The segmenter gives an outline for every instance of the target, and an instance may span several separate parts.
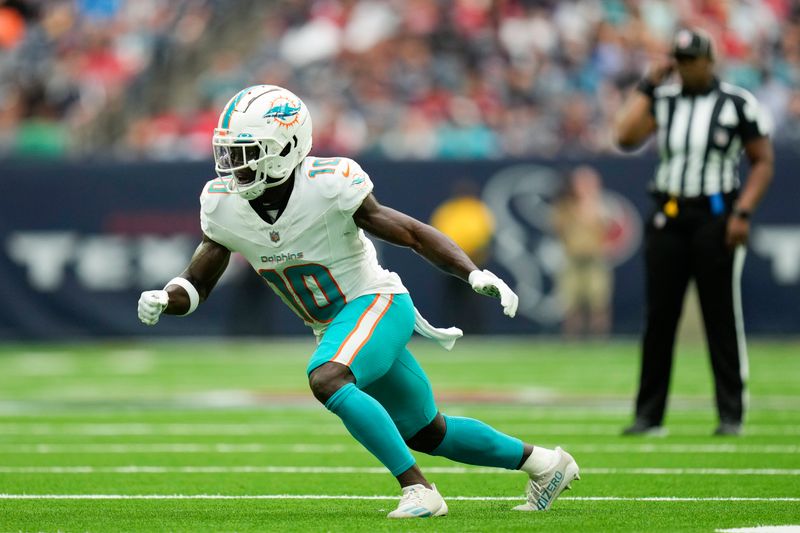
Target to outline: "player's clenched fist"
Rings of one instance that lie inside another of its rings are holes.
[[[151,290],[142,293],[138,302],[138,317],[145,325],[155,325],[158,321],[161,314],[167,306],[169,302],[168,293],[164,290]]]
[[[493,297],[499,298],[505,314],[510,317],[514,317],[518,306],[518,297],[508,286],[504,281],[488,270],[475,270],[470,273],[468,280],[470,284],[475,291],[481,294]]]

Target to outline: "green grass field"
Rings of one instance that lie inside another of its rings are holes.
[[[420,339],[412,347],[434,384],[440,409],[446,413],[477,417],[529,442],[549,447],[561,445],[577,458],[583,477],[545,513],[515,513],[509,509],[523,500],[524,474],[465,466],[418,454],[419,463],[449,502],[448,517],[414,521],[390,521],[384,515],[395,506],[400,493],[393,478],[345,432],[338,419],[312,400],[304,376],[306,358],[313,346],[310,341],[219,342],[195,341],[69,345],[0,345],[0,531],[583,531],[714,531],[719,529],[800,524],[800,342],[751,342],[751,408],[744,437],[710,437],[716,423],[708,361],[702,346],[682,348],[676,361],[666,437],[622,438],[618,433],[630,420],[638,370],[637,345],[631,341],[586,344],[486,338],[461,341],[452,354]]]

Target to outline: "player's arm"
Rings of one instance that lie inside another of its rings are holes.
[[[462,249],[451,239],[435,228],[403,213],[382,205],[370,193],[353,216],[356,225],[378,238],[396,245],[410,248],[437,267],[468,282],[476,292],[499,298],[506,314],[513,317],[518,304],[518,297],[502,280],[487,270],[480,270]]]
[[[651,110],[654,88],[664,81],[672,71],[674,64],[671,59],[665,59],[653,64],[640,84],[629,96],[622,109],[618,114],[615,121],[615,141],[622,150],[633,150],[647,140],[657,130],[657,124]]]
[[[352,216],[358,226],[376,237],[393,244],[410,248],[440,269],[466,281],[470,273],[477,269],[476,265],[454,241],[435,228],[403,213],[380,204],[371,193]]]
[[[227,267],[230,257],[230,251],[203,234],[203,239],[195,251],[187,268],[177,277],[169,281],[163,290],[147,291],[143,292],[139,300],[138,311],[140,320],[147,325],[153,325],[158,322],[159,316],[163,313],[178,315],[185,315],[194,311],[199,304],[206,300]]]

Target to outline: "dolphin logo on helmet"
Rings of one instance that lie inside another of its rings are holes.
[[[293,107],[287,102],[271,107],[263,116],[265,118],[270,117],[277,118],[281,120],[286,120],[290,118],[295,117],[302,107],[299,106]]]
[[[212,140],[215,160],[215,170],[219,176],[233,179],[227,180],[229,191],[238,193],[245,200],[251,200],[259,196],[268,188],[278,186],[287,180],[296,166],[300,164],[310,151],[312,144],[312,121],[305,104],[292,92],[274,85],[257,85],[238,92],[224,107]]]

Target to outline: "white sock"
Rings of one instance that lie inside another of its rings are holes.
[[[531,454],[522,465],[520,469],[532,476],[538,476],[550,468],[559,457],[558,453],[554,450],[545,448],[543,447],[535,446]]]

